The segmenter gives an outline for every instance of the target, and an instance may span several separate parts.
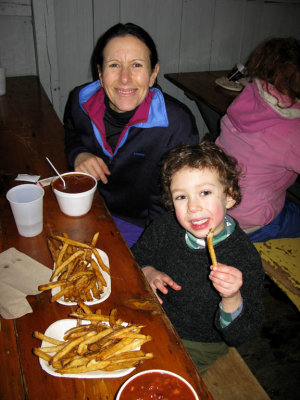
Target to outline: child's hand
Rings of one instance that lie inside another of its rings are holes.
[[[166,288],[167,284],[169,286],[176,291],[181,290],[181,286],[179,285],[175,282],[166,274],[157,270],[154,267],[148,266],[142,268],[142,270],[146,278],[160,303],[161,304],[163,303],[162,299],[158,296],[157,291],[158,288],[163,294],[167,294],[168,293],[168,289]]]
[[[236,268],[222,264],[218,263],[217,266],[210,266],[211,271],[209,277],[214,287],[219,293],[222,298],[222,305],[225,312],[231,312],[239,306],[241,299],[240,289],[243,283],[243,279],[242,272]],[[225,303],[228,307],[224,308]]]

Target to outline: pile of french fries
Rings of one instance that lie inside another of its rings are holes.
[[[95,247],[99,236],[99,231],[93,237],[90,244],[78,242],[69,238],[67,234],[60,235],[54,235],[48,239],[48,246],[55,264],[55,268],[49,283],[42,285],[38,287],[40,291],[44,291],[58,287],[60,291],[50,298],[52,303],[63,297],[66,302],[92,301],[96,299],[100,299],[105,287],[108,285],[101,271],[105,271],[109,275],[109,269],[104,263],[99,253]]]
[[[102,315],[99,308],[94,314],[88,306],[81,302],[77,305],[81,307],[75,312],[69,315],[77,319],[77,326],[65,332],[63,341],[49,337],[37,331],[34,332],[34,337],[50,344],[50,346],[39,347],[33,349],[34,354],[46,361],[52,366],[55,371],[60,374],[77,374],[100,370],[105,371],[112,371],[129,368],[136,367],[145,360],[153,358],[153,353],[145,353],[139,348],[145,343],[151,340],[151,336],[140,333],[141,329],[145,326],[129,324],[126,327],[121,319],[116,319],[116,309],[112,310],[109,315]],[[91,322],[86,325],[79,323],[83,320],[87,320]]]

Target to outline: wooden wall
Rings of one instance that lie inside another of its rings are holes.
[[[283,1],[249,0],[13,0],[0,0],[0,62],[6,67],[8,76],[38,74],[43,85],[58,115],[62,118],[64,108],[69,92],[73,87],[91,80],[90,59],[95,43],[102,32],[117,22],[134,22],[145,28],[151,35],[157,44],[160,61],[159,82],[163,89],[189,106],[196,117],[201,137],[207,130],[196,105],[191,101],[178,89],[165,79],[163,75],[168,72],[229,69],[237,62],[245,62],[251,50],[262,40],[271,36],[293,36],[300,39],[300,1],[287,0]]]
[[[31,0],[17,0],[19,1],[0,0],[0,65],[6,68],[6,76],[37,75],[36,62],[32,16]]]

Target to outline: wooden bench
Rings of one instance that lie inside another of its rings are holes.
[[[231,347],[228,353],[215,362],[213,365],[202,377],[208,389],[215,400],[270,400],[270,398],[250,370],[247,365],[238,352],[234,347]]]
[[[261,256],[263,266],[266,273],[286,294],[295,305],[300,312],[300,268],[299,270],[300,262],[300,238],[292,238],[290,239],[275,239],[263,242],[254,243]]]

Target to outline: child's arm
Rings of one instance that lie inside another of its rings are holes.
[[[161,291],[164,295],[168,293],[167,285],[171,287],[172,289],[177,290],[181,290],[181,286],[174,282],[171,277],[170,277],[166,274],[155,269],[154,267],[150,266],[146,266],[142,268],[142,270],[146,278],[160,303],[161,304],[163,303],[162,299],[158,296],[157,291],[157,289]]]
[[[242,272],[236,268],[222,264],[218,263],[217,266],[211,266],[211,272],[209,276],[215,289],[217,290],[222,298],[222,309],[227,313],[231,313],[237,309],[240,305],[242,300],[240,289],[243,283],[243,279]]]

